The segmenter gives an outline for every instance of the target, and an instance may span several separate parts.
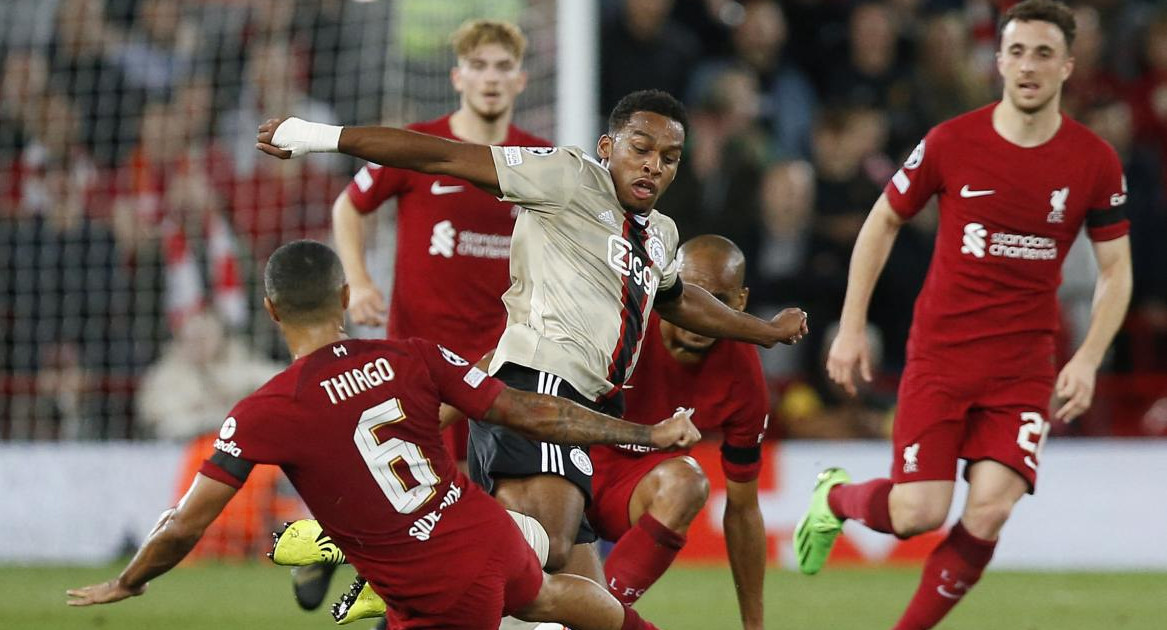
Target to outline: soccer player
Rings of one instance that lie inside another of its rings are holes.
[[[461,355],[477,360],[495,345],[506,323],[506,312],[500,298],[510,284],[508,268],[509,245],[517,211],[513,204],[503,202],[460,179],[370,164],[362,168],[333,204],[332,215],[336,246],[352,289],[350,315],[357,324],[386,325],[385,298],[372,281],[366,265],[363,215],[373,212],[389,198],[397,198],[397,237],[392,298],[389,305],[387,335],[390,339],[405,339],[416,336],[437,341]],[[503,21],[475,20],[464,23],[451,37],[457,63],[449,75],[461,101],[458,110],[435,120],[409,125],[409,129],[439,137],[483,144],[546,146],[550,143],[511,125],[515,101],[526,85],[527,76],[521,65],[527,41],[518,27]],[[444,437],[452,454],[464,461],[468,426],[460,422],[445,430]]]
[[[686,117],[683,106],[667,93],[646,90],[627,95],[614,109],[597,147],[598,162],[575,147],[504,147],[459,143],[396,128],[338,127],[294,119],[270,120],[259,127],[257,149],[284,159],[312,152],[338,151],[387,166],[457,177],[522,207],[513,232],[510,264],[512,284],[504,296],[509,320],[490,365],[491,373],[515,388],[554,394],[619,416],[623,406],[621,387],[635,364],[648,312],[654,307],[665,320],[708,337],[728,337],[759,344],[794,343],[806,333],[806,314],[789,308],[767,322],[728,307],[701,288],[678,282],[674,260],[678,238],[674,222],[653,209],[656,201],[674,179],[685,139]],[[603,579],[593,545],[595,536],[582,517],[591,496],[592,463],[585,447],[567,442],[541,442],[476,422],[471,424],[469,464],[472,476],[508,508],[537,519],[549,536],[548,568]],[[576,564],[567,565],[576,543]]]
[[[997,65],[1004,84],[1002,100],[939,125],[931,130],[892,179],[868,216],[854,247],[839,334],[830,350],[827,365],[830,377],[854,395],[853,370],[869,381],[872,371],[863,330],[871,293],[901,224],[919,211],[933,194],[939,197],[940,219],[933,262],[916,304],[894,427],[892,477],[853,484],[842,469],[828,469],[819,476],[809,510],[797,528],[794,543],[802,572],[819,572],[845,519],[854,519],[869,528],[905,538],[941,527],[950,509],[958,459],[965,459],[969,494],[959,521],[926,560],[919,587],[895,629],[910,630],[934,627],[978,580],[994,552],[999,534],[1018,499],[1033,491],[1051,414],[1060,421],[1071,421],[1090,406],[1097,368],[1124,317],[1131,291],[1131,261],[1123,205],[1127,199],[1120,163],[1112,147],[1059,111],[1060,90],[1074,67],[1069,52],[1076,26],[1070,9],[1053,0],[1025,0],[1002,15]],[[1090,328],[1081,346],[1055,377],[1054,334],[1058,321],[1056,294],[1062,260],[1084,224],[1100,267]]]
[[[768,392],[757,351],[752,345],[697,335],[652,316],[647,329],[641,359],[643,366],[627,383],[625,419],[648,424],[658,413],[669,413],[679,405],[694,409],[693,420],[702,431],[717,430],[723,434],[722,467],[727,480],[727,498],[723,520],[728,553],[744,629],[762,629],[763,620],[762,590],[766,558],[766,535],[758,501],[758,476],[761,466],[761,445],[769,409]],[[684,451],[667,452],[633,445],[596,446],[590,450],[595,465],[594,500],[586,515],[601,537],[616,542],[604,566],[608,588],[624,604],[630,606],[666,571],[685,542],[685,533],[707,499],[709,484],[702,470]],[[705,235],[688,240],[680,249],[679,277],[689,286],[700,286],[733,309],[744,310],[749,292],[744,285],[745,257],[735,244],[721,236]]]
[[[265,309],[278,325],[295,360],[291,366],[235,406],[221,428],[214,450],[177,506],[165,512],[142,547],[117,579],[68,591],[70,605],[109,603],[144,593],[148,581],[176,566],[245,481],[255,464],[279,464],[330,538],[388,604],[396,628],[495,628],[503,612],[534,621],[558,621],[576,628],[616,629],[653,628],[595,584],[575,576],[544,576],[532,550],[503,508],[457,470],[439,435],[438,405],[444,401],[476,417],[504,424],[530,437],[579,443],[632,441],[643,445],[687,447],[700,437],[684,412],[652,427],[623,422],[560,399],[511,389],[445,348],[423,340],[349,340],[342,330],[349,292],[338,257],[325,245],[311,241],[294,241],[274,252],[265,271]]]

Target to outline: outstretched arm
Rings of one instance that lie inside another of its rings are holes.
[[[67,591],[69,605],[78,606],[116,602],[143,593],[149,580],[168,571],[179,563],[197,543],[207,527],[219,515],[236,492],[236,488],[197,473],[191,487],[177,505],[163,513],[158,523],[150,533],[143,545],[118,577],[110,581]]]
[[[763,320],[747,313],[730,308],[701,287],[689,283],[684,285],[680,296],[666,302],[654,304],[654,310],[665,320],[684,329],[709,337],[733,339],[770,347],[777,343],[794,344],[808,332],[806,314],[798,308],[786,308],[771,320]]]
[[[869,304],[877,280],[887,260],[899,230],[904,222],[891,206],[885,193],[879,197],[864,223],[856,240],[850,262],[845,299],[839,326],[839,331],[829,351],[827,366],[830,379],[842,386],[850,395],[855,395],[857,391],[853,381],[853,371],[858,365],[861,376],[866,382],[872,379],[866,333],[866,323]]]
[[[507,388],[499,395],[486,415],[485,421],[508,427],[529,438],[563,444],[634,444],[662,448],[688,448],[700,439],[700,434],[689,418],[692,411],[679,411],[670,418],[652,426],[627,422],[598,413],[563,398]]]
[[[1059,373],[1056,384],[1057,397],[1064,401],[1054,416],[1064,421],[1071,421],[1086,410],[1091,404],[1094,390],[1096,373],[1107,350],[1125,317],[1132,291],[1132,269],[1129,237],[1125,236],[1117,239],[1094,243],[1094,252],[1099,265],[1099,272],[1094,293],[1092,317],[1087,334],[1081,346]]]
[[[259,126],[256,148],[272,156],[285,159],[313,152],[340,152],[382,165],[427,173],[448,175],[460,178],[496,196],[500,196],[501,192],[490,146],[458,142],[402,129],[386,127],[340,127],[304,121],[297,118],[270,119]]]
[[[763,586],[767,553],[767,542],[764,524],[758,501],[758,483],[756,479],[745,483],[727,480],[727,501],[723,518],[727,551],[736,591],[743,628],[747,630],[760,630],[763,626]]]

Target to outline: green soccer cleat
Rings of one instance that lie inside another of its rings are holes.
[[[809,508],[797,525],[793,538],[794,549],[800,571],[808,575],[815,575],[821,570],[829,555],[835,540],[842,530],[843,520],[835,515],[829,507],[827,498],[830,489],[837,485],[850,482],[850,477],[846,471],[840,468],[828,468],[818,475]]]
[[[276,564],[286,566],[305,566],[317,564],[339,565],[347,562],[345,555],[322,529],[315,519],[302,519],[289,523],[285,523],[285,528],[281,531],[273,533],[274,542],[272,551],[267,555]]]
[[[347,592],[341,598],[338,602],[333,604],[331,608],[332,615],[337,625],[345,625],[363,619],[385,616],[387,608],[385,603],[372,589],[363,577],[357,576]]]

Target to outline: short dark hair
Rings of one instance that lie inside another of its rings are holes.
[[[1005,27],[1012,21],[1042,21],[1054,24],[1062,31],[1067,45],[1067,53],[1072,46],[1076,32],[1076,22],[1071,9],[1063,3],[1056,0],[1025,0],[1010,8],[1001,17],[998,28],[998,39],[1002,38]]]
[[[297,240],[279,247],[268,260],[264,274],[264,286],[266,295],[276,307],[280,317],[293,323],[313,323],[323,321],[333,314],[333,308],[340,308],[338,295],[345,282],[343,268],[337,255],[332,249],[320,242],[309,240]]]
[[[680,123],[687,137],[688,134],[688,118],[685,106],[669,93],[661,90],[652,89],[632,92],[621,98],[612,111],[608,120],[608,131],[611,136],[624,127],[636,112],[650,112],[659,114]]]

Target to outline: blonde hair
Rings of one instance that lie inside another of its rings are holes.
[[[496,20],[478,19],[465,21],[451,36],[451,43],[455,54],[459,57],[465,57],[480,46],[487,44],[497,44],[501,46],[514,56],[518,61],[522,60],[527,44],[527,40],[518,26],[509,22]]]

